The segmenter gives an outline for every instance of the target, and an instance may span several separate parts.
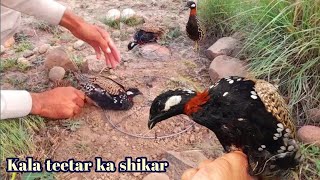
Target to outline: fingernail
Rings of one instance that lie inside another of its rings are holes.
[[[106,51],[107,53],[111,53],[111,52],[110,48],[107,48]]]

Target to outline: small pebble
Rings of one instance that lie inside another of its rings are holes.
[[[26,50],[23,55],[24,58],[26,58],[30,57],[34,55],[34,52],[30,50]]]
[[[73,45],[73,48],[76,50],[83,50],[85,46],[84,47],[85,43],[85,42],[81,40],[76,41]]]
[[[50,69],[49,74],[49,79],[54,82],[61,81],[64,77],[66,72],[65,69],[59,66],[54,66],[54,67]]]
[[[38,52],[39,54],[43,54],[47,52],[50,47],[50,45],[48,44],[44,44],[42,45],[38,48]]]

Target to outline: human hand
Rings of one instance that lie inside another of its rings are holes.
[[[97,57],[98,60],[99,58],[100,60],[102,52],[104,54],[107,65],[113,67],[111,68],[115,68],[120,62],[120,53],[116,47],[113,41],[107,32],[101,28],[97,26],[86,23],[83,19],[79,17],[74,14],[69,10],[66,10],[60,22],[60,25],[66,28],[71,31],[72,34],[76,37],[86,42],[91,45],[94,49],[96,53]]]
[[[40,115],[40,116],[55,119],[60,119],[69,118],[81,112],[81,108],[84,106],[84,102],[85,96],[83,92],[72,87],[59,87],[54,89],[40,93],[31,93],[32,101],[32,107],[31,114]]]
[[[250,176],[249,175],[247,171],[248,165],[248,164],[246,156],[243,152],[239,151],[235,151],[230,153],[229,153],[222,156],[214,160],[206,160],[200,163],[198,168],[196,169],[190,169],[184,172],[181,179],[184,180],[227,180],[231,179],[244,180],[251,180],[254,178]]]

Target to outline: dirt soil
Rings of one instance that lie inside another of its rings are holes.
[[[179,116],[160,123],[152,131],[148,130],[147,125],[149,107],[153,99],[160,93],[169,89],[180,87],[204,89],[210,82],[207,71],[209,60],[195,53],[193,49],[193,42],[186,37],[185,27],[188,17],[188,11],[182,11],[185,1],[173,0],[154,1],[146,0],[114,0],[110,1],[96,0],[66,0],[62,2],[89,22],[99,25],[108,30],[122,54],[122,65],[112,71],[104,71],[103,75],[110,76],[128,87],[137,87],[143,92],[142,96],[135,98],[135,105],[131,110],[118,112],[109,111],[105,112],[98,108],[87,105],[80,115],[69,120],[47,121],[44,129],[40,131],[36,138],[40,149],[37,155],[42,158],[50,158],[61,161],[73,158],[77,160],[89,160],[94,161],[94,157],[101,157],[105,160],[119,162],[128,156],[137,157],[144,156],[151,160],[160,160],[164,158],[166,151],[181,151],[193,149],[202,149],[210,157],[214,157],[221,153],[221,149],[213,133],[203,127],[196,125],[185,116]],[[172,51],[172,59],[159,61],[145,59],[135,53],[127,51],[127,44],[131,39],[135,28],[121,24],[121,30],[113,29],[100,22],[108,10],[113,8],[121,9],[130,8],[144,16],[146,20],[170,28],[178,28],[182,32],[179,37],[170,40],[165,44]],[[73,50],[72,46],[76,39],[66,30],[60,28],[58,33],[53,33],[39,28],[42,23],[32,17],[24,16],[23,24],[19,33],[24,36],[36,47],[46,43],[56,46],[62,46],[66,48],[71,58],[82,59],[86,56],[94,54],[93,50],[89,45],[82,51]],[[39,62],[32,69],[22,73],[14,71],[10,71],[3,74],[5,79],[19,79],[16,81],[2,82],[3,88],[27,89],[33,91],[40,91],[52,88],[53,84],[49,82],[47,73],[43,66],[43,56],[35,56],[32,62]],[[61,173],[57,175],[58,179],[141,179],[148,173],[91,173]],[[3,57],[21,57],[22,53],[16,53],[12,50]],[[169,169],[168,174],[172,180],[174,171]],[[160,138],[169,135],[173,135],[168,138]]]

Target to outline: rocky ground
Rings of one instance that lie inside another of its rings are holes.
[[[188,11],[183,11],[184,1],[177,0],[171,1],[155,1],[141,0],[137,1],[119,0],[107,1],[97,0],[83,1],[65,0],[61,2],[72,9],[86,20],[102,27],[110,33],[121,52],[122,58],[121,65],[114,70],[105,69],[101,74],[117,80],[127,87],[138,87],[144,95],[135,98],[135,105],[131,110],[123,112],[105,111],[89,105],[86,106],[81,114],[69,120],[47,121],[46,126],[35,138],[39,146],[39,150],[34,156],[42,158],[50,158],[61,161],[73,158],[79,160],[93,160],[98,157],[118,163],[128,156],[137,157],[144,156],[151,160],[158,160],[167,159],[171,164],[167,174],[170,179],[179,179],[179,175],[184,171],[178,167],[188,168],[196,166],[197,162],[205,158],[215,158],[223,152],[213,133],[194,123],[186,117],[178,116],[169,121],[162,122],[152,130],[148,130],[147,125],[149,107],[153,99],[164,90],[180,87],[192,88],[199,90],[203,89],[210,84],[210,77],[214,81],[224,76],[233,75],[247,75],[244,62],[231,57],[239,50],[239,41],[231,37],[220,40],[207,51],[201,51],[200,55],[193,50],[193,42],[186,37],[185,27],[188,17]],[[26,89],[34,92],[38,92],[66,84],[72,84],[69,74],[65,71],[80,69],[85,72],[97,74],[103,69],[103,61],[96,60],[93,49],[85,43],[76,39],[66,29],[54,27],[28,16],[24,16],[23,23],[16,37],[16,43],[2,52],[1,59],[7,60],[5,68],[1,68],[2,79],[1,84],[1,89]],[[148,23],[149,22],[166,27],[169,31],[164,39],[159,42],[162,46],[154,44],[137,48],[132,51],[127,52],[127,46],[136,28],[122,23],[114,29],[103,23],[107,13],[112,7],[121,10],[131,8]],[[147,173],[91,173],[61,173],[57,174],[58,179],[143,179],[168,178],[161,175],[154,175],[147,177]],[[205,157],[197,151],[178,152],[195,149],[202,150]],[[55,81],[64,78],[60,84]],[[209,48],[203,43],[202,49]],[[62,69],[54,66],[62,66]]]

